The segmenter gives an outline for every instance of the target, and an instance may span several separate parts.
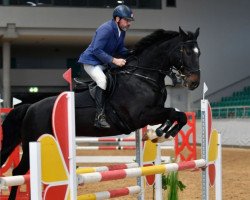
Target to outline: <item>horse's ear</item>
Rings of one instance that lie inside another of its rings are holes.
[[[194,35],[195,38],[197,39],[199,35],[199,32],[200,28],[198,27],[195,32]]]
[[[180,26],[179,28],[179,32],[181,39],[185,41],[188,37],[188,35]]]

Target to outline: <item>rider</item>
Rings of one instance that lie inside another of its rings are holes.
[[[119,5],[114,9],[113,14],[113,19],[110,20],[102,24],[96,31],[91,43],[88,47],[80,56],[78,62],[82,64],[85,70],[89,75],[97,84],[95,96],[95,100],[97,109],[96,114],[95,121],[94,125],[99,128],[110,128],[110,124],[106,121],[105,110],[105,92],[107,84],[106,76],[103,71],[105,69],[105,65],[109,64],[113,64],[119,67],[123,67],[126,63],[126,59],[122,59],[128,54],[128,49],[124,47],[125,32],[129,29],[131,23],[134,19],[132,11],[128,6],[124,5]],[[119,58],[115,55],[121,55],[123,58]]]

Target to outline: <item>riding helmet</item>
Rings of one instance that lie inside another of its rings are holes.
[[[113,12],[113,18],[117,17],[117,16],[121,18],[124,18],[128,20],[134,21],[133,13],[131,9],[128,6],[124,5],[120,5],[116,7]]]

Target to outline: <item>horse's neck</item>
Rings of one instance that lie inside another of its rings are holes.
[[[141,104],[143,109],[144,107],[142,102],[150,102],[149,105],[159,101],[159,99],[165,98],[164,87],[165,89],[165,84],[164,80],[165,76],[157,71],[148,70],[138,65],[137,59],[133,59],[128,62],[126,67],[116,69],[114,72],[115,82],[115,86],[111,96],[110,94],[110,102],[114,109],[118,110],[122,107],[127,109],[124,115],[125,119],[132,108],[133,111],[133,105]],[[145,90],[147,92],[141,92]],[[120,115],[123,115],[122,111]]]
[[[170,41],[166,42],[165,43],[158,46],[159,45],[156,45],[153,47],[149,49],[147,49],[139,56],[140,64],[141,65],[142,65],[160,70],[168,71],[169,70],[171,66],[170,61],[172,52],[178,42],[178,39],[175,38]]]
[[[155,83],[151,81],[135,75],[126,74],[118,76],[117,81],[117,87],[112,97],[107,103],[115,110],[116,115],[118,115],[120,120],[127,125],[131,129],[136,129],[142,126],[144,120],[143,115],[149,107],[156,106],[156,107],[163,106],[166,98],[166,93],[162,92],[159,86]],[[113,114],[115,112],[112,110]]]

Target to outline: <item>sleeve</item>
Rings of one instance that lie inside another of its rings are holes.
[[[129,52],[129,50],[125,47],[124,46],[124,38],[123,40],[120,44],[117,49],[117,53],[123,57],[127,57],[127,56]],[[123,37],[125,38],[125,34]]]
[[[123,57],[127,57],[129,53],[129,50],[125,47],[124,47],[120,49],[119,54],[120,55]]]
[[[112,61],[113,57],[105,52],[103,49],[104,49],[108,42],[111,34],[110,35],[110,30],[108,28],[104,28],[104,29],[97,30],[96,33],[95,38],[93,42],[93,54],[101,61],[105,64],[113,62]]]

